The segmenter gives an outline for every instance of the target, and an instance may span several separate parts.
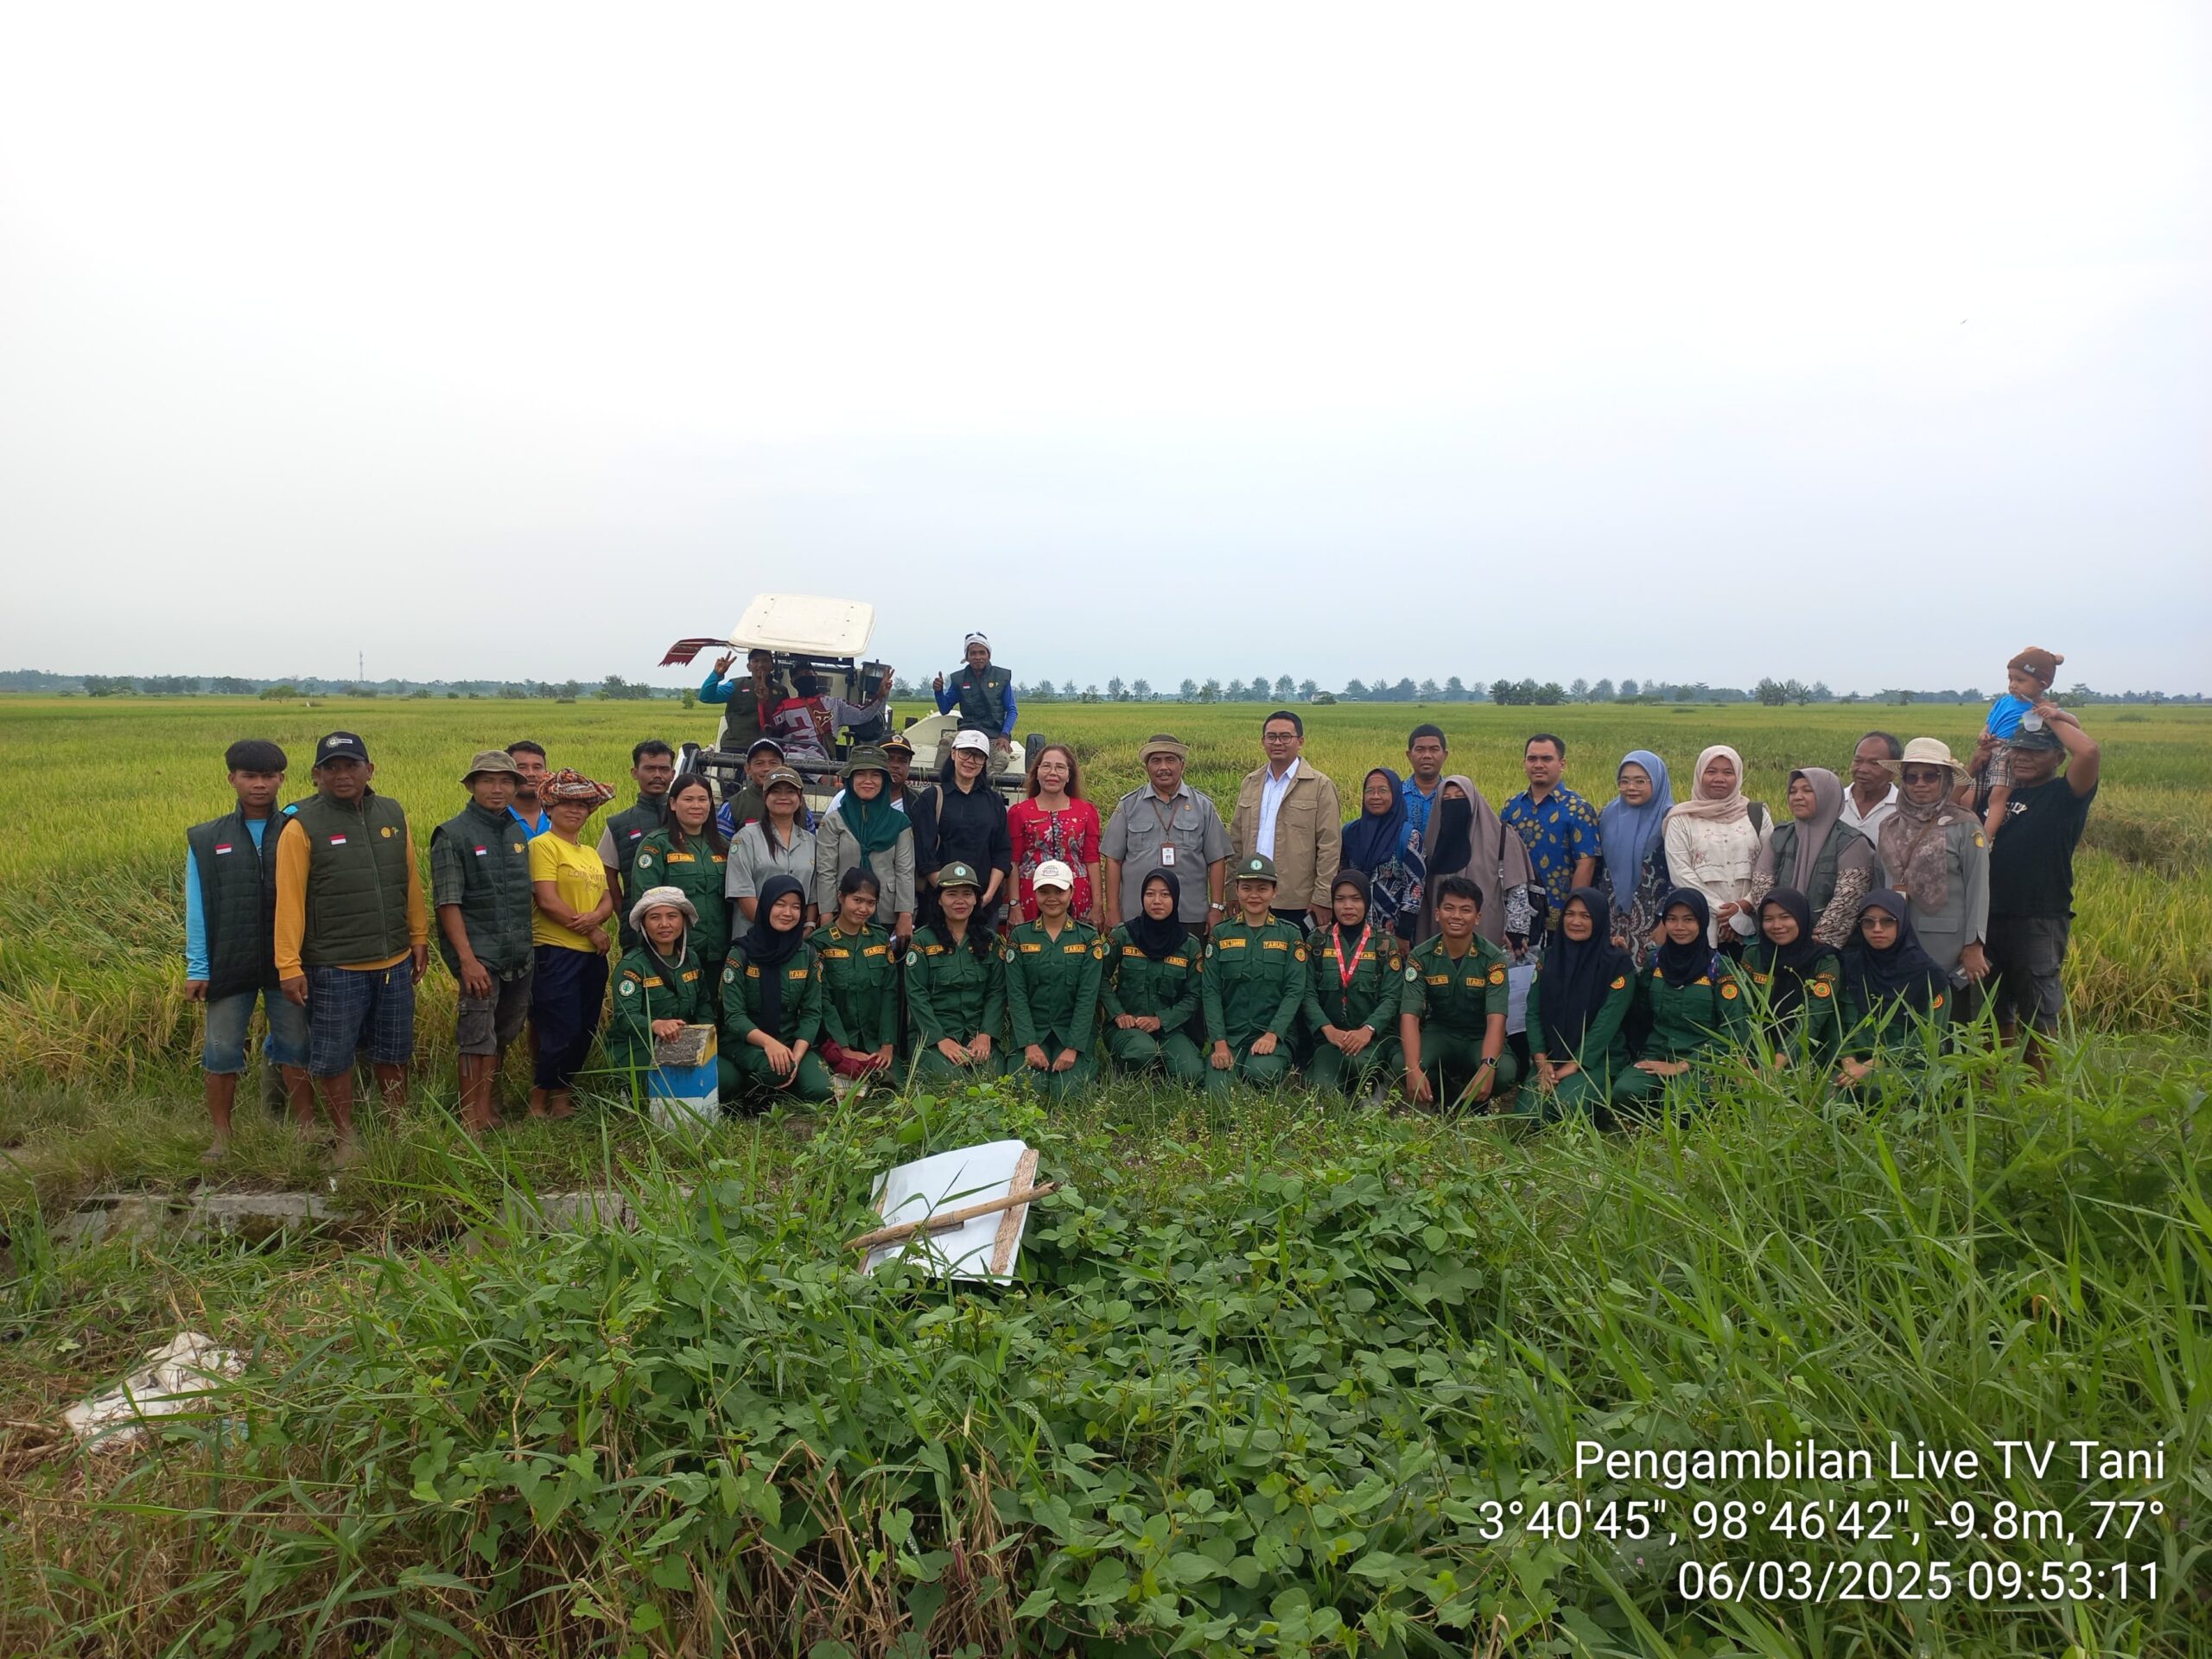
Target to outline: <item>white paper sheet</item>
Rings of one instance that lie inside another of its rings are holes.
[[[1020,1140],[1004,1140],[944,1153],[895,1167],[879,1178],[874,1199],[885,1225],[908,1222],[1007,1196],[1020,1160],[1030,1149]],[[1020,1237],[1030,1206],[1024,1205],[1010,1211],[996,1211],[973,1218],[956,1228],[870,1250],[865,1266],[866,1272],[912,1249],[928,1252],[939,1270],[959,1279],[992,1282],[1009,1281],[1018,1264]],[[994,1248],[1011,1214],[1012,1243],[999,1274],[992,1272]]]

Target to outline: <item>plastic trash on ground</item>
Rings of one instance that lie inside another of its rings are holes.
[[[149,1420],[193,1411],[219,1382],[243,1375],[244,1358],[200,1332],[181,1332],[166,1345],[149,1351],[142,1363],[114,1390],[86,1400],[66,1410],[63,1420],[79,1441],[102,1451],[139,1446],[149,1437]]]

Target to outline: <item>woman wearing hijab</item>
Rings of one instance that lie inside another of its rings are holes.
[[[1853,938],[1840,958],[1844,1036],[1839,1085],[1858,1087],[1886,1062],[1905,1069],[1922,1063],[1940,1049],[1954,995],[1950,978],[1918,944],[1905,896],[1894,889],[1878,889],[1866,895]]]
[[[752,925],[732,945],[721,978],[724,1052],[739,1071],[739,1088],[724,1102],[727,1108],[750,1096],[781,1093],[810,1103],[834,1098],[830,1077],[813,1048],[821,1027],[819,962],[804,933],[806,893],[797,878],[779,872],[763,882]]]
[[[1802,893],[1817,918],[1811,935],[1838,950],[1853,932],[1860,904],[1872,885],[1876,863],[1874,846],[1862,832],[1841,820],[1846,791],[1839,776],[1826,768],[1805,767],[1791,772],[1787,802],[1790,817],[1777,822],[1756,858],[1750,896],[1755,912],[1764,895],[1778,883]]]
[[[866,867],[877,878],[879,898],[873,921],[903,941],[914,931],[916,903],[914,836],[909,818],[892,794],[888,760],[880,749],[868,747],[854,751],[842,770],[844,787],[835,807],[824,814],[814,839],[815,906],[820,916],[836,918],[841,904],[840,882],[847,871]]]
[[[1675,803],[1666,814],[1662,843],[1669,872],[1677,886],[1694,888],[1704,896],[1711,913],[1710,942],[1733,953],[1751,931],[1749,900],[1753,868],[1769,824],[1764,805],[1747,800],[1742,792],[1743,765],[1738,752],[1726,745],[1715,745],[1702,750],[1696,763],[1693,798]]]
[[[637,1083],[656,1065],[655,1046],[691,1026],[716,1024],[718,973],[702,960],[690,941],[699,917],[692,898],[676,886],[660,886],[645,891],[632,909],[630,919],[641,942],[624,956],[614,975],[614,994],[605,1045],[609,1065]],[[734,1098],[742,1085],[740,1075],[727,1056],[717,1058],[718,1086],[723,1096]]]
[[[1771,1046],[1770,1063],[1778,1065],[1809,1056],[1823,1066],[1834,1059],[1840,1033],[1837,988],[1840,968],[1835,950],[1815,935],[1811,903],[1803,893],[1791,887],[1771,888],[1758,903],[1759,934],[1745,949],[1739,973],[1749,991],[1748,1013]]]
[[[1988,919],[1988,846],[1981,825],[1971,808],[1959,804],[1955,794],[1967,775],[1940,740],[1916,737],[1907,743],[1901,759],[1885,764],[1901,780],[1896,810],[1879,826],[1878,849],[1887,886],[1905,895],[1911,909],[1910,920],[1924,952],[1958,985],[1982,980],[1989,972],[1984,947]]]
[[[1663,846],[1664,819],[1674,803],[1669,772],[1663,760],[1649,750],[1635,750],[1625,755],[1617,769],[1617,798],[1599,814],[1602,876],[1611,908],[1610,931],[1614,942],[1625,949],[1639,971],[1654,947],[1662,899],[1672,886]]]
[[[1662,907],[1662,939],[1640,982],[1652,1023],[1637,1062],[1615,1079],[1612,1099],[1618,1104],[1695,1090],[1698,1072],[1726,1054],[1741,1038],[1744,1024],[1743,989],[1711,942],[1711,911],[1704,893],[1695,887],[1682,887],[1667,894]]]
[[[1421,848],[1421,835],[1408,812],[1399,775],[1389,767],[1376,767],[1368,773],[1363,785],[1362,816],[1342,827],[1339,868],[1359,871],[1369,879],[1370,918],[1377,930],[1409,943],[1420,918],[1427,868]]]
[[[1421,845],[1426,870],[1423,901],[1414,938],[1423,944],[1440,932],[1435,916],[1435,894],[1443,878],[1457,874],[1474,882],[1482,894],[1477,933],[1494,947],[1523,949],[1537,926],[1531,887],[1534,879],[1526,844],[1503,825],[1496,810],[1465,774],[1452,774],[1444,779]]]
[[[1637,969],[1628,950],[1615,942],[1608,931],[1612,897],[1596,887],[1573,888],[1562,911],[1560,938],[1548,947],[1538,968],[1527,1000],[1527,1026],[1542,1116],[1554,1120],[1573,1111],[1593,1112],[1609,1103],[1615,1079],[1630,1068],[1624,1023],[1635,997]]]
[[[1309,978],[1303,1005],[1306,1027],[1319,1040],[1306,1072],[1314,1090],[1341,1097],[1354,1097],[1387,1081],[1398,1069],[1402,1051],[1395,1033],[1405,958],[1399,941],[1373,917],[1368,876],[1357,869],[1340,868],[1332,884],[1332,923],[1309,938]]]
[[[1116,1066],[1138,1072],[1157,1065],[1175,1082],[1197,1089],[1205,1082],[1205,1059],[1188,1031],[1200,1002],[1200,946],[1179,918],[1180,885],[1176,871],[1162,868],[1150,871],[1143,880],[1139,915],[1110,933],[1100,1000],[1107,1018],[1107,1052]]]

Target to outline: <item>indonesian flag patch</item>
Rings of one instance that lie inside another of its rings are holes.
[[[476,856],[486,856],[489,849],[484,845],[478,845],[474,848],[474,852]]]
[[[219,855],[231,854],[233,849],[233,843],[216,843],[213,849],[214,853]]]
[[[330,836],[328,845],[336,846],[346,844],[348,837],[343,834],[334,834]]]

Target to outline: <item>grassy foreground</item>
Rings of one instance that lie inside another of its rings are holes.
[[[2124,1058],[2072,1056],[2047,1088],[1989,1058],[1951,1062],[1928,1090],[1856,1113],[1751,1078],[1699,1120],[1610,1138],[1241,1098],[1228,1114],[1123,1086],[1050,1116],[1017,1095],[859,1103],[810,1124],[734,1124],[692,1147],[575,1129],[572,1149],[635,1196],[640,1225],[537,1235],[500,1220],[501,1194],[547,1172],[501,1140],[480,1159],[426,1117],[394,1126],[346,1192],[386,1248],[111,1245],[62,1254],[18,1211],[0,1368],[0,1652],[30,1654],[1138,1653],[2166,1654],[2204,1651],[2212,1263],[2204,1059],[2193,1046],[2137,1045]],[[861,1277],[839,1242],[865,1226],[868,1179],[889,1161],[1007,1132],[1027,1136],[1067,1185],[1033,1217],[1017,1287],[952,1292],[906,1271]],[[59,1406],[181,1324],[210,1331],[253,1356],[245,1382],[149,1454],[85,1457],[54,1433]],[[1576,1478],[1575,1445],[1728,1449],[1807,1440],[1874,1452],[1872,1480]],[[1762,1558],[1895,1575],[1949,1562],[1950,1599],[1792,1599],[1783,1580],[1736,1603],[1715,1578]],[[2156,1478],[2084,1482],[2064,1455],[2041,1475],[1994,1466],[2003,1438],[2164,1449]],[[1847,1501],[1976,1516],[1976,1535],[1846,1536]],[[1821,1500],[1827,1535],[1726,1537],[1726,1506]],[[1999,1591],[2003,1564],[2099,1574],[2105,1599],[2054,1602]],[[1980,1472],[1892,1478],[1891,1443],[1980,1452]],[[2001,1541],[2004,1516],[2050,1510],[2066,1535]],[[2121,1538],[2099,1500],[2164,1506]]]
[[[2088,710],[2108,760],[2081,874],[2071,988],[2086,1030],[2045,1086],[1985,1053],[1948,1061],[1923,1090],[1845,1112],[1792,1081],[1744,1077],[1700,1120],[1610,1137],[1241,1097],[1224,1113],[1122,1084],[1050,1113],[1014,1094],[861,1103],[812,1119],[731,1123],[696,1146],[650,1140],[619,1111],[466,1145],[451,1127],[450,981],[432,969],[412,1103],[330,1192],[352,1218],[334,1239],[55,1247],[51,1222],[92,1190],[188,1191],[202,1180],[194,1014],[181,996],[181,831],[223,804],[219,750],[232,736],[361,728],[426,840],[473,749],[528,734],[594,774],[616,777],[643,721],[673,739],[705,714],[615,704],[0,702],[0,775],[19,829],[0,847],[0,1655],[973,1653],[2180,1655],[2212,1652],[2205,1536],[2212,1501],[2212,1190],[2205,1159],[2212,953],[2212,722],[2197,711]],[[1519,735],[1540,723],[1569,737],[1570,780],[1595,793],[1621,750],[1653,746],[1683,771],[1703,742],[1736,743],[1770,803],[1790,763],[1840,764],[1866,724],[1966,741],[1977,710],[1363,708],[1315,710],[1308,754],[1348,788],[1424,714],[1440,714],[1461,765],[1498,799],[1515,785]],[[1033,1216],[1018,1287],[953,1293],[906,1271],[861,1278],[841,1250],[886,1164],[1003,1133],[1024,1135],[1066,1185]],[[249,1354],[243,1383],[146,1453],[86,1456],[67,1444],[59,1414],[184,1326]],[[1053,706],[1037,722],[1075,742],[1101,798],[1134,782],[1135,742],[1162,726],[1193,741],[1195,781],[1224,797],[1249,763],[1259,709]],[[1873,1453],[1870,1478],[1576,1472],[1576,1448],[1742,1450],[1807,1440]],[[590,1183],[622,1187],[639,1224],[545,1233],[515,1222],[512,1195]],[[233,1184],[320,1185],[321,1155],[245,1105]],[[2082,1479],[2066,1441],[2161,1455],[2156,1471]],[[1891,1445],[1979,1453],[1979,1469],[1891,1476]],[[2042,1472],[1999,1465],[2003,1440],[2060,1443]]]

